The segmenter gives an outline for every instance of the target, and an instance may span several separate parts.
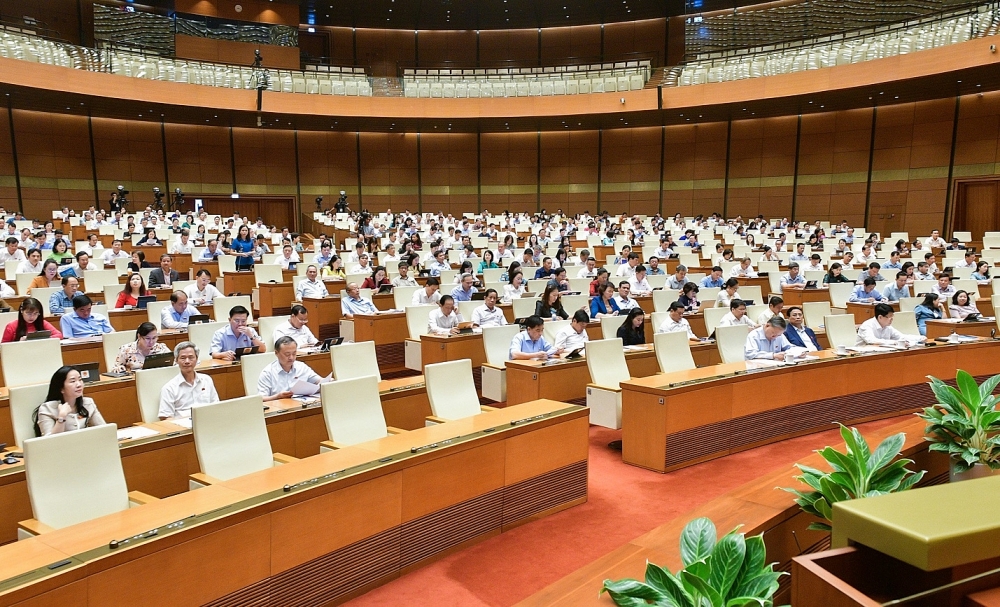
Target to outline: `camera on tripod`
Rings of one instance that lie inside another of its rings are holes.
[[[163,199],[164,195],[157,186],[153,188],[154,204],[154,208],[158,210],[164,210]]]
[[[181,188],[177,187],[179,188],[175,188],[174,195],[173,206],[173,210],[180,211],[182,206],[184,202],[184,194]]]
[[[340,196],[335,206],[335,213],[345,213],[349,212],[349,208],[347,200],[347,196],[345,191],[340,191]]]

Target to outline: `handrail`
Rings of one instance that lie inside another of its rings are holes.
[[[412,63],[402,62],[397,62],[397,77],[403,77],[405,69],[470,69],[541,68],[575,66],[592,64],[615,63],[634,61],[649,60],[651,68],[656,69],[656,54],[638,51],[617,55],[610,58],[601,58],[597,56],[573,57],[561,58],[558,63],[551,63],[540,65],[521,60],[502,60],[480,61],[478,65],[471,65],[467,62],[449,61],[419,62]]]

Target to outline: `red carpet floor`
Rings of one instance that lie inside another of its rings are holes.
[[[506,532],[439,560],[349,602],[350,607],[436,606],[441,605],[507,607],[517,602],[632,539],[689,510],[739,486],[754,477],[783,468],[793,474],[792,464],[815,448],[842,444],[836,430],[800,437],[715,460],[664,475],[623,464],[619,452],[610,451],[606,445],[621,433],[591,426],[590,439],[589,502]],[[895,423],[903,417],[860,425],[862,432]]]

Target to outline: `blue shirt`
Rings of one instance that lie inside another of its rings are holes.
[[[475,287],[471,287],[468,291],[463,290],[461,286],[456,286],[453,290],[451,294],[455,301],[471,301],[472,297],[472,294],[476,293],[477,289]]]
[[[774,359],[774,354],[788,350],[791,346],[783,334],[780,334],[772,340],[768,340],[765,335],[763,326],[751,331],[748,335],[745,344],[745,360],[758,359]]]
[[[79,317],[75,311],[61,317],[60,322],[60,327],[64,338],[88,337],[105,333],[115,332],[106,318],[97,314],[91,313],[89,317],[85,319]]]
[[[903,265],[899,262],[894,263],[890,262],[887,262],[881,265],[881,269],[892,269],[901,270]]]
[[[54,314],[64,314],[66,308],[73,308],[72,298],[80,294],[79,291],[74,292],[73,296],[67,297],[64,291],[61,289],[51,294],[49,304],[50,312]]]
[[[915,318],[920,335],[926,335],[926,322],[929,320],[942,318],[942,313],[936,308],[930,308],[922,305],[918,305],[914,309]]]
[[[177,328],[186,327],[189,323],[189,319],[191,315],[196,315],[200,313],[197,309],[189,304],[182,313],[178,313],[172,305],[168,305],[161,310],[161,326],[164,328]]]
[[[352,314],[375,314],[379,311],[374,304],[369,300],[360,297],[355,299],[346,296],[341,298],[342,312],[343,315]]]
[[[451,268],[450,264],[446,262],[437,262],[436,260],[425,267],[430,271],[431,276],[440,276],[442,271],[450,270]]]
[[[538,340],[533,341],[526,330],[517,334],[512,340],[509,352],[509,359],[514,360],[513,354],[516,352],[527,353],[534,353],[545,352],[550,355],[554,351],[553,347],[549,345],[543,336],[540,336]]]
[[[850,296],[848,301],[853,302],[861,302],[870,298],[877,302],[882,300],[883,298],[882,294],[874,287],[871,292],[866,292],[863,285],[858,285]]]
[[[219,256],[223,254],[222,251],[217,248],[214,254],[206,247],[202,252],[199,258],[199,261],[210,261],[215,259]]]
[[[897,288],[895,280],[884,288],[882,293],[883,297],[891,302],[910,297],[909,290],[909,286],[905,284],[902,288]]]
[[[714,279],[710,276],[706,276],[701,280],[700,285],[702,287],[707,287],[711,288],[716,287],[720,288],[724,286],[724,282],[722,278]]]
[[[620,310],[617,304],[613,297],[609,301],[609,305],[605,305],[602,297],[597,296],[591,299],[590,312],[591,318],[596,318],[598,313],[603,314],[611,314]]]
[[[213,335],[210,350],[211,353],[227,352],[234,352],[236,348],[251,347],[255,344],[250,336],[242,334],[236,336],[233,332],[231,323],[226,326],[216,331]],[[253,335],[257,335],[254,331]]]
[[[541,279],[548,278],[555,273],[555,266],[547,270],[543,266],[536,269],[534,279]]]
[[[242,241],[238,239],[234,239],[231,244],[230,249],[231,251],[239,253],[252,253],[254,250],[254,246],[252,240],[246,240]],[[236,267],[239,269],[247,269],[253,267],[253,257],[236,257]]]

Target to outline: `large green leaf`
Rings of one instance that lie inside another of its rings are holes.
[[[680,549],[682,561],[685,567],[692,563],[706,559],[711,553],[716,542],[717,534],[715,526],[709,518],[698,518],[687,524],[682,532],[680,540]]]
[[[956,382],[958,389],[962,396],[965,405],[974,408],[978,406],[982,400],[980,393],[979,387],[976,383],[974,378],[967,371],[959,370],[956,375]]]
[[[712,607],[724,607],[725,604],[722,595],[705,580],[685,570],[680,573],[682,580],[699,594],[708,599]]]
[[[666,569],[658,566],[652,563],[647,562],[646,577],[646,582],[660,591],[664,593],[667,597],[665,604],[671,607],[695,607],[694,599],[690,595],[685,589],[682,583]]]
[[[771,602],[755,597],[735,597],[728,600],[725,607],[736,607],[755,606],[764,607],[768,606]]]
[[[613,598],[617,595],[652,601],[662,601],[667,595],[653,587],[647,584],[634,579],[624,579],[619,581],[605,580],[603,585],[602,592],[607,591]]]
[[[1000,374],[991,377],[984,381],[979,387],[980,400],[986,402],[992,395],[994,391],[1000,383]]]
[[[872,472],[877,471],[891,462],[900,452],[905,442],[905,433],[899,433],[886,438],[880,443],[872,455],[869,468]]]
[[[746,551],[745,539],[743,534],[735,533],[729,533],[720,540],[713,549],[709,562],[711,567],[710,584],[723,597],[727,596],[742,567]]]
[[[735,596],[736,592],[745,582],[758,574],[764,568],[766,559],[766,549],[762,535],[757,535],[745,539],[745,556],[739,573],[728,595],[730,597]]]

